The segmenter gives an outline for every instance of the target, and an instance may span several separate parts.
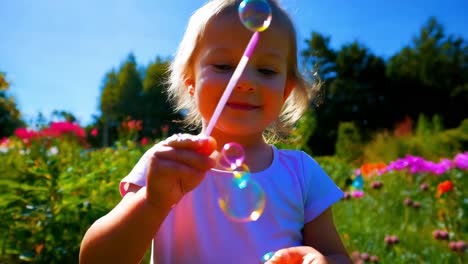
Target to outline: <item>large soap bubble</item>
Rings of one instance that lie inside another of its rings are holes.
[[[245,27],[254,32],[258,31],[259,32],[266,30],[269,26],[271,22],[272,18],[272,12],[270,7],[268,3],[264,0],[245,0],[240,3],[238,11],[239,12],[239,16],[241,20]]]

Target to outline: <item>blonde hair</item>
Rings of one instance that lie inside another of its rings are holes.
[[[241,0],[211,0],[195,12],[190,19],[184,36],[179,46],[175,56],[169,68],[170,71],[168,91],[169,99],[174,102],[176,111],[186,110],[184,122],[189,128],[200,128],[202,124],[202,120],[195,103],[186,86],[186,80],[193,76],[193,65],[194,55],[200,42],[204,35],[205,28],[211,22],[212,18],[228,10],[236,10]],[[299,71],[298,66],[296,33],[295,28],[291,19],[284,9],[280,7],[277,1],[273,0],[266,0],[271,5],[273,18],[272,23],[285,27],[286,31],[289,35],[290,45],[290,52],[288,60],[288,80],[294,80],[295,87],[283,105],[282,112],[278,118],[266,131],[269,138],[272,139],[281,138],[286,135],[294,124],[303,114],[308,109],[311,97],[315,94],[320,85],[310,84],[306,79]]]

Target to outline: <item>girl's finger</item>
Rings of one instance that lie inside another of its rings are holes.
[[[180,148],[196,150],[198,152],[207,155],[211,154],[216,148],[216,141],[211,137],[207,137],[203,135],[178,134],[177,134],[170,137],[164,141],[166,146],[170,146],[176,148]]]
[[[157,152],[154,155],[158,156],[159,159],[165,160],[169,160],[189,166],[201,171],[205,171],[210,169],[215,166],[216,163],[214,159],[204,155],[199,155],[201,154],[197,152],[189,149],[178,149],[168,146],[161,146]]]

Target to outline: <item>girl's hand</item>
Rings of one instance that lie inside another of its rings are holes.
[[[184,195],[192,190],[201,183],[205,175],[206,171],[215,166],[216,161],[208,156],[216,149],[216,141],[211,137],[198,136],[186,134],[174,135],[159,143],[149,150],[150,160],[149,168],[147,176],[147,183],[146,196],[149,203],[158,207],[167,208],[177,203]]]
[[[307,246],[296,246],[298,247],[293,247],[281,249],[275,252],[272,258],[265,262],[265,264],[320,264],[324,264],[328,263],[324,255],[323,255],[318,251],[311,247]]]

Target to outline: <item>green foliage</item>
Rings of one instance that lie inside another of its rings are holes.
[[[274,144],[279,148],[293,149],[302,150],[308,153],[312,153],[310,149],[307,144],[310,137],[314,132],[317,126],[314,112],[312,110],[308,110],[298,121],[287,139],[282,142],[278,142]]]
[[[85,232],[93,222],[111,210],[119,201],[118,184],[122,177],[128,173],[144,151],[131,142],[124,146],[119,145],[115,148],[106,148],[92,151],[86,150],[72,140],[35,141],[28,149],[18,142],[5,153],[0,153],[1,163],[5,165],[0,167],[0,184],[2,191],[0,195],[0,233],[5,234],[0,237],[0,262],[17,263],[21,259],[29,259],[39,263],[76,263],[78,258],[79,246]]]
[[[8,136],[12,135],[15,129],[24,125],[22,118],[21,120],[21,115],[18,109],[14,98],[8,95],[9,84],[3,72],[0,72],[0,139]]]
[[[362,156],[362,142],[359,130],[356,125],[352,122],[343,122],[339,124],[338,133],[338,138],[335,147],[335,155],[340,158],[346,161],[351,162],[355,161],[359,162]]]
[[[92,223],[112,209],[120,200],[118,189],[119,181],[129,172],[145,150],[131,141],[117,143],[114,148],[84,149],[75,138],[71,138],[34,140],[29,146],[12,137],[7,149],[0,151],[0,173],[0,234],[0,263],[18,263],[25,260],[40,263],[74,263],[78,261],[79,247],[84,234]],[[382,263],[463,263],[464,254],[450,251],[447,241],[438,241],[431,237],[434,229],[445,229],[449,231],[450,241],[467,240],[466,205],[464,198],[467,180],[467,171],[453,169],[443,175],[420,174],[414,175],[404,171],[394,172],[366,179],[363,198],[340,201],[334,208],[335,222],[348,250],[364,252],[379,256]],[[322,167],[343,190],[350,190],[349,180],[357,166],[338,156],[323,156],[315,158]],[[308,113],[296,129],[296,142],[304,144],[305,139],[298,136],[315,125],[312,113]],[[450,137],[454,137],[466,144],[468,121],[464,121],[457,130],[448,130],[438,133]],[[454,183],[455,189],[440,198],[435,197],[437,184],[444,180],[450,180]],[[400,244],[389,246],[383,242],[386,235],[397,235],[400,239]],[[403,201],[407,198],[421,203],[420,209],[404,206]],[[383,181],[383,189],[378,190],[370,187],[370,183],[376,180]],[[357,136],[352,124],[345,137],[349,140]],[[425,193],[418,188],[423,182],[431,186]],[[385,139],[388,147],[392,147],[393,142],[389,136]],[[402,145],[410,145],[399,138]]]
[[[457,153],[465,151],[468,147],[468,128],[467,130],[468,119],[464,120],[458,128],[450,129],[441,131],[440,124],[437,117],[433,117],[432,126],[426,117],[421,116],[416,126],[417,130],[416,135],[411,135],[396,137],[385,131],[376,134],[372,140],[364,147],[364,154],[363,160],[369,162],[376,162],[381,161],[386,162],[394,160],[400,157],[404,157],[408,154],[420,156],[436,161],[441,157],[452,157]]]
[[[362,133],[362,141],[368,141],[372,134],[379,130],[392,127],[394,123],[408,115],[414,120],[421,114],[428,116],[440,115],[442,127],[454,128],[466,117],[466,106],[468,99],[468,68],[466,64],[468,49],[467,41],[459,37],[444,34],[443,27],[432,17],[421,29],[419,33],[410,44],[404,47],[387,61],[375,55],[363,45],[355,41],[335,50],[330,47],[330,38],[314,31],[306,42],[307,46],[302,54],[306,72],[318,73],[319,78],[323,81],[322,95],[323,103],[317,110],[317,123],[320,128],[310,137],[309,146],[313,152],[322,155],[331,155],[338,135],[338,123],[354,121]],[[309,76],[315,80],[317,76]]]
[[[387,92],[388,82],[385,72],[385,64],[383,59],[374,55],[364,46],[356,41],[342,46],[340,50],[335,51],[328,47],[330,39],[314,32],[311,39],[306,41],[310,46],[302,53],[306,66],[315,69],[323,81],[323,104],[316,110],[317,119],[320,129],[315,131],[310,140],[309,145],[313,151],[322,155],[333,154],[334,144],[338,135],[338,127],[340,122],[355,122],[356,126],[364,132],[383,127],[386,123],[389,105],[385,98]],[[363,141],[368,137],[363,133]],[[314,142],[321,142],[321,144],[314,144]]]
[[[156,60],[147,67],[145,76],[143,82],[143,104],[141,107],[141,120],[143,120],[144,128],[142,132],[145,136],[161,137],[164,133],[162,127],[173,122],[172,120],[181,119],[179,115],[175,114],[173,109],[168,100],[168,96],[165,89],[167,85],[168,72],[169,62],[160,58],[156,58]]]
[[[141,120],[144,125],[139,137],[159,137],[165,133],[163,128],[177,119],[180,119],[178,114],[174,113],[173,109],[169,103],[165,90],[168,72],[168,68],[169,62],[158,57],[155,61],[149,64],[148,67],[139,69],[134,56],[131,53],[118,70],[111,70],[105,77],[100,100],[100,108],[103,116],[97,118],[94,125],[98,126],[103,133],[103,140],[106,146],[117,140],[119,128],[122,122],[130,120]],[[171,126],[171,132],[177,132],[176,126]]]
[[[392,101],[400,103],[398,109],[394,109],[396,114],[403,116],[408,114],[415,119],[421,112],[430,117],[439,113],[448,127],[454,127],[466,117],[465,109],[468,96],[467,90],[463,88],[468,82],[468,69],[466,62],[468,55],[468,42],[461,38],[445,34],[443,27],[433,16],[421,29],[419,33],[408,46],[404,47],[399,53],[391,57],[387,65],[387,74],[392,81],[391,86],[395,92],[390,95]]]
[[[349,184],[349,180],[354,173],[355,168],[348,162],[336,156],[323,156],[319,157],[314,158],[320,165],[323,169],[333,180],[341,189],[346,189]]]
[[[468,209],[464,200],[468,182],[467,171],[454,169],[441,176],[426,174],[422,175],[418,174],[414,175],[404,171],[388,173],[366,180],[364,187],[364,197],[343,200],[334,206],[334,213],[335,223],[349,253],[356,251],[378,256],[380,263],[466,263],[466,253],[459,253],[451,251],[449,247],[449,241],[468,240],[466,214]],[[436,197],[437,185],[444,180],[451,180],[454,184],[455,188],[440,198]],[[433,232],[440,229],[447,230],[449,234],[448,240],[436,240],[433,236]],[[391,245],[385,243],[385,237],[395,235],[399,238],[400,243]],[[379,181],[383,183],[382,189],[373,189],[370,184],[374,181]],[[409,205],[405,205],[405,198],[420,204],[419,208]],[[429,188],[426,192],[420,189],[420,185],[424,183],[428,184]]]

